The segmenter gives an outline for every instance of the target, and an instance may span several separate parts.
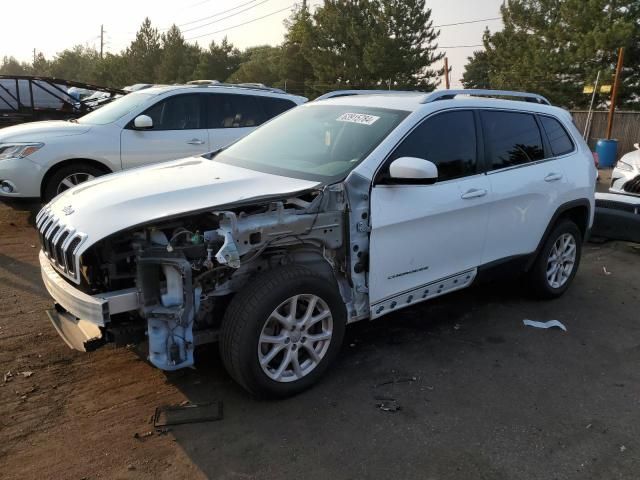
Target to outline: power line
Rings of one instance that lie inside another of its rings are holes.
[[[250,6],[242,10],[233,13],[229,15],[207,23],[182,30],[182,33],[192,31],[204,27],[217,23],[237,15],[257,7],[265,3],[270,0],[263,0],[258,3]]]
[[[229,9],[222,11],[218,12],[214,14],[197,19],[187,22],[176,25],[180,27],[188,25],[213,18],[238,9],[250,4],[254,3],[259,0],[251,0],[241,4]],[[206,2],[201,2],[204,3]]]
[[[222,29],[212,32],[202,34],[192,37],[184,39],[186,40],[194,40],[206,36],[212,35],[226,31],[243,26],[250,23],[272,16],[290,9],[295,6],[295,3],[285,8],[272,12],[268,14],[236,25]]]
[[[478,23],[488,21],[500,20],[502,18],[500,17],[494,17],[490,18],[480,19],[465,21],[447,24],[435,25],[434,28],[439,28],[453,26],[469,24]]]

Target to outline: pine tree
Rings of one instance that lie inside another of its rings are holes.
[[[241,61],[241,56],[239,50],[232,45],[225,36],[219,46],[214,40],[209,46],[209,49],[202,52],[199,57],[199,61],[193,76],[198,79],[206,79],[224,81],[234,72],[239,68]]]
[[[193,79],[193,74],[197,65],[200,49],[197,44],[195,46],[186,43],[178,27],[173,24],[168,31],[161,35],[162,49],[161,59],[157,69],[157,80],[161,83],[173,84],[174,83],[183,83]]]
[[[371,78],[376,79],[378,83],[409,89],[417,88],[429,91],[434,89],[439,83],[438,78],[443,74],[443,70],[437,71],[430,67],[444,57],[444,53],[437,53],[437,39],[440,32],[434,29],[430,9],[425,8],[425,0],[380,0],[372,3],[373,25],[372,34],[364,49],[364,62]]]
[[[129,72],[129,76],[131,83],[153,83],[156,78],[156,70],[161,58],[161,38],[158,30],[152,27],[150,19],[147,16],[136,34],[136,38],[125,51],[124,56],[128,58]]]
[[[282,47],[281,72],[280,74],[282,83],[286,84],[289,91],[308,96],[314,92],[310,88],[315,79],[312,65],[304,54],[312,48],[313,25],[312,17],[306,2],[304,0],[302,4],[296,8],[291,16],[285,23],[287,30]]]
[[[582,93],[584,85],[593,84],[598,72],[602,73],[600,82],[611,83],[619,46],[627,50],[623,80],[623,86],[620,92],[620,103],[629,107],[640,104],[640,75],[636,65],[640,57],[640,24],[637,20],[640,13],[639,0],[512,0],[501,9],[504,26],[502,31],[491,34],[487,33],[484,39],[485,55],[473,57],[467,66],[464,76],[465,85],[486,81],[486,71],[491,87],[534,91],[545,95],[554,103],[569,107],[585,107],[591,97]],[[599,103],[604,104],[608,98],[602,97]]]

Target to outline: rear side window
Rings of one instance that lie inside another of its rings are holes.
[[[257,97],[248,95],[230,94],[208,94],[207,108],[208,120],[207,124],[209,129],[229,128],[255,127],[264,122],[264,115],[260,104]]]
[[[529,162],[541,160],[545,157],[541,135],[534,115],[524,113],[497,111],[480,111],[485,142],[485,150],[490,170],[495,170],[503,168],[525,164]]]
[[[415,157],[432,161],[438,168],[438,182],[473,175],[477,172],[476,137],[475,125],[473,111],[453,111],[439,114],[427,119],[419,126],[401,143],[392,156],[392,160],[402,157]]]
[[[257,97],[259,98],[263,108],[266,115],[266,120],[270,119],[296,106],[296,105],[293,101],[278,98],[264,97]]]
[[[203,97],[200,95],[175,95],[159,102],[144,113],[153,119],[153,130],[184,130],[199,129],[203,128],[202,115]]]
[[[574,148],[573,142],[564,128],[559,121],[553,118],[544,116],[538,116],[541,122],[548,139],[552,152],[553,156],[560,156],[572,152]]]

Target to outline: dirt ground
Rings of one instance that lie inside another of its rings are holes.
[[[566,296],[550,303],[530,300],[519,285],[494,284],[474,288],[370,322],[352,325],[339,359],[317,387],[295,398],[276,402],[256,401],[235,385],[222,369],[215,346],[198,351],[197,369],[167,374],[151,367],[137,350],[106,348],[90,354],[74,353],[59,339],[43,312],[52,304],[42,286],[37,265],[38,240],[31,225],[33,214],[24,206],[0,206],[0,375],[0,477],[7,479],[56,478],[65,479],[129,478],[322,479],[409,478],[432,479],[634,479],[640,476],[640,320],[638,314],[640,279],[640,251],[632,245],[613,243],[586,245],[580,272]],[[153,432],[149,421],[157,405],[218,400],[225,402],[223,421],[176,426],[164,433]],[[569,331],[533,329],[522,325],[522,319],[563,321]],[[401,407],[397,412],[382,411],[377,405],[386,397]]]

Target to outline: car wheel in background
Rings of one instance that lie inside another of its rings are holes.
[[[68,189],[107,173],[105,170],[88,163],[79,162],[66,165],[56,171],[48,179],[43,191],[43,201],[48,202],[61,193]]]

